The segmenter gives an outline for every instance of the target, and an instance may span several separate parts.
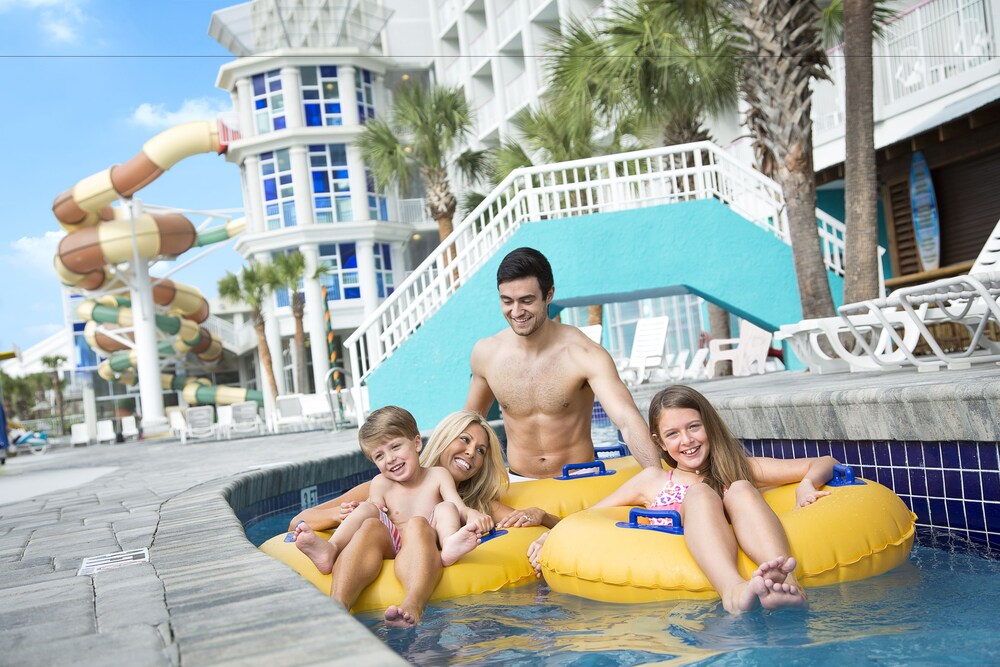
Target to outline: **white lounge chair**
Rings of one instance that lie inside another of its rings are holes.
[[[278,396],[275,401],[276,405],[274,420],[274,428],[275,432],[279,433],[284,429],[295,431],[299,431],[303,430],[307,427],[308,422],[303,412],[300,394]]]
[[[168,421],[171,433],[175,437],[180,439],[182,444],[186,444],[187,430],[187,423],[183,413],[182,408],[175,407],[168,410]]]
[[[131,415],[122,418],[121,423],[121,433],[124,440],[128,440],[130,438],[138,438],[139,432],[135,416]]]
[[[632,343],[631,352],[626,366],[619,371],[624,383],[634,386],[644,383],[649,377],[649,370],[663,366],[665,359],[665,346],[669,320],[667,316],[640,319],[637,323]]]
[[[326,396],[321,394],[307,394],[300,396],[300,400],[303,416],[309,425],[325,428],[328,424],[332,429],[334,417],[330,403]]]
[[[117,437],[114,430],[113,422],[110,420],[101,420],[97,422],[96,442],[99,444],[103,442],[112,443],[116,441]]]
[[[935,370],[944,366],[951,368],[967,368],[973,363],[1000,361],[1000,346],[983,335],[990,322],[1000,323],[1000,222],[998,222],[968,274],[899,289],[888,297],[840,306],[839,317],[808,320],[781,327],[779,339],[788,340],[799,357],[814,372],[877,370],[912,365],[921,370]],[[928,325],[953,323],[966,327],[970,335],[970,344],[963,350],[945,352]],[[917,357],[914,351],[922,338],[932,352],[927,357]],[[840,339],[844,334],[853,344],[844,345]]]
[[[686,380],[695,380],[703,378],[707,372],[706,363],[709,353],[709,347],[704,347],[696,350],[692,356],[689,363],[679,379]]]
[[[192,438],[205,438],[214,437],[216,433],[216,427],[214,421],[214,410],[212,405],[204,405],[188,408],[186,417],[187,421],[187,437]]]
[[[246,434],[253,434],[258,435],[263,433],[265,429],[264,421],[260,418],[258,404],[254,401],[248,401],[232,405],[232,413],[233,421],[230,427],[231,433]]]
[[[218,438],[230,439],[233,422],[233,409],[232,405],[217,405],[217,422],[216,426]]]
[[[85,423],[77,423],[71,425],[71,446],[84,445],[89,445],[90,441],[87,426]]]
[[[740,334],[738,338],[728,339],[714,339],[709,342],[709,355],[707,365],[707,378],[714,378],[717,364],[726,360],[732,361],[733,371],[733,376],[747,376],[754,372],[762,375],[765,371],[765,363],[772,338],[772,334],[754,325],[744,319],[740,326]]]
[[[603,326],[599,324],[595,325],[591,325],[579,327],[584,334],[593,341],[599,345],[602,345],[602,334]]]

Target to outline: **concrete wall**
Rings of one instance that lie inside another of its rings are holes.
[[[371,375],[368,381],[371,408],[397,403],[413,412],[421,428],[430,429],[444,416],[464,406],[470,377],[469,358],[474,342],[507,326],[500,312],[495,279],[497,266],[507,252],[522,245],[537,248],[549,258],[555,275],[555,304],[562,306],[616,302],[689,291],[725,307],[728,311],[773,332],[780,325],[802,319],[790,248],[766,231],[746,221],[717,200],[699,201],[526,224],[412,337]],[[831,289],[839,303],[843,280],[831,275]]]

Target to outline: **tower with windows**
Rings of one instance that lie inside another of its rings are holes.
[[[405,265],[413,259],[409,241],[423,228],[394,194],[378,190],[355,143],[367,122],[387,109],[387,82],[399,77],[399,63],[388,58],[382,41],[391,11],[381,3],[346,4],[332,0],[255,0],[214,12],[208,33],[238,58],[220,68],[217,85],[231,94],[241,138],[229,145],[227,158],[240,166],[248,230],[235,246],[244,257],[267,263],[275,254],[299,250],[306,259],[306,277],[300,287],[306,301],[305,328],[309,336],[312,387],[293,387],[290,294],[280,292],[266,305],[269,323],[267,335],[275,359],[279,392],[321,390],[329,365],[324,314],[320,304],[322,284],[326,286],[331,321],[338,339],[355,329],[403,279]],[[318,266],[327,271],[316,276]]]

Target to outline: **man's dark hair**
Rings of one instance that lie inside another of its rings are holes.
[[[554,280],[550,263],[542,253],[530,247],[521,247],[512,251],[504,257],[497,270],[497,283],[498,287],[503,283],[527,277],[535,277],[538,281],[543,298],[547,296],[553,285]]]

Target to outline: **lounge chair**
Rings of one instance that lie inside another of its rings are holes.
[[[690,362],[684,371],[681,379],[686,380],[696,380],[705,377],[707,370],[706,365],[706,361],[709,355],[709,348],[705,347],[695,351]]]
[[[230,429],[230,433],[247,434],[253,434],[258,435],[263,433],[265,429],[265,425],[259,414],[258,404],[253,400],[231,405],[233,419]]]
[[[138,438],[139,432],[135,416],[131,415],[122,418],[121,423],[121,432],[123,440],[127,440],[130,438]]]
[[[296,431],[304,430],[308,425],[308,421],[303,412],[302,403],[300,394],[281,396],[276,398],[276,407],[274,419],[274,431],[279,433],[284,429]]]
[[[84,445],[89,445],[90,440],[86,423],[77,423],[71,425],[71,446]]]
[[[167,410],[168,417],[168,421],[172,436],[180,439],[182,444],[186,444],[187,430],[187,423],[182,408],[174,407]]]
[[[1000,323],[1000,222],[998,222],[968,274],[899,289],[888,297],[840,306],[839,317],[808,320],[781,327],[779,339],[788,339],[799,358],[815,372],[877,370],[912,365],[921,370],[935,370],[945,366],[949,368],[966,368],[975,363],[1000,361],[1000,346],[983,335],[991,322]],[[970,335],[970,344],[960,351],[945,351],[928,326],[940,323],[953,323],[965,327]],[[932,353],[918,358],[914,351],[922,338]],[[843,345],[842,337],[849,341]]]
[[[117,439],[112,420],[99,420],[97,424],[96,441],[98,445],[103,442],[114,443]]]
[[[651,370],[663,366],[665,359],[665,347],[669,318],[665,316],[640,319],[637,323],[632,343],[631,353],[627,363],[619,372],[625,383],[632,386],[640,385],[648,380]]]
[[[232,405],[219,405],[217,408],[217,421],[216,428],[218,437],[228,440],[231,436],[231,430],[233,423],[233,409]]]
[[[707,365],[707,378],[714,378],[717,364],[726,360],[732,361],[733,371],[733,376],[747,376],[755,372],[762,375],[765,371],[765,365],[772,338],[772,334],[754,325],[744,319],[740,326],[740,334],[738,338],[728,339],[714,339],[709,342],[709,355]]]
[[[602,344],[602,333],[603,327],[599,324],[595,325],[591,325],[579,327],[584,334],[593,341],[599,345]]]
[[[187,421],[187,437],[192,438],[204,438],[215,437],[216,433],[216,426],[214,422],[214,408],[210,405],[205,405],[188,408],[186,417]]]

